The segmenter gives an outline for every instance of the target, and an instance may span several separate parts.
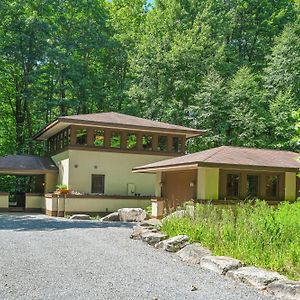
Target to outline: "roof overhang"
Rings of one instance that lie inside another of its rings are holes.
[[[207,167],[223,169],[240,170],[258,171],[277,172],[291,172],[295,173],[299,172],[299,169],[295,168],[272,167],[268,166],[245,165],[233,164],[210,163],[200,162],[196,162],[192,163],[186,163],[173,165],[169,165],[152,167],[146,167],[148,166],[133,168],[132,173],[148,173],[167,172],[184,170],[195,169],[199,167]],[[299,167],[300,169],[300,164]]]
[[[119,130],[123,130],[142,131],[147,132],[160,133],[180,135],[184,135],[188,138],[196,137],[201,135],[205,135],[207,131],[203,130],[199,130],[193,129],[189,130],[167,129],[152,127],[143,126],[127,125],[129,124],[124,125],[120,124],[110,123],[91,121],[82,121],[70,118],[66,119],[61,118],[57,118],[56,120],[46,126],[33,136],[33,139],[38,140],[46,140],[57,133],[71,125],[97,127],[114,129]]]

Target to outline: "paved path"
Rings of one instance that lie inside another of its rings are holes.
[[[71,221],[38,215],[12,214],[0,214],[0,299],[111,299],[160,299],[176,299],[255,300],[272,298],[259,293],[253,289],[197,267],[189,266],[177,259],[176,255],[157,250],[139,241],[134,241],[129,239],[131,225],[115,223],[111,224],[91,221]],[[198,291],[191,291],[192,285],[198,286]]]

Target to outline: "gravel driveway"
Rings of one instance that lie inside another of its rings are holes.
[[[116,223],[102,223],[94,221],[72,221],[35,214],[0,214],[0,299],[138,299],[189,299],[246,300],[273,299],[251,288],[197,267],[189,266],[177,259],[176,255],[157,250],[141,242],[129,239],[132,225]],[[197,287],[198,291],[191,291],[192,284]]]

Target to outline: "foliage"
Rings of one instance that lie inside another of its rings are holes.
[[[292,135],[293,120],[290,116],[291,112],[299,107],[299,62],[300,58],[299,25],[299,1],[280,0],[275,2],[268,0],[232,0],[228,1],[214,0],[195,1],[191,0],[157,0],[150,5],[144,0],[88,0],[2,0],[0,4],[0,73],[0,155],[16,153],[45,154],[44,144],[32,141],[31,136],[43,126],[61,115],[108,111],[117,111],[144,117],[207,130],[207,136],[189,141],[188,151],[195,151],[225,144],[232,145],[298,150],[298,144],[290,142]]]
[[[234,257],[240,259],[246,263],[270,269],[285,274],[291,278],[300,279],[300,261],[299,257],[300,245],[300,239],[299,235],[300,225],[300,202],[292,203],[285,202],[281,204],[276,208],[270,206],[261,200],[254,203],[245,203],[226,208],[217,206],[197,204],[195,210],[195,218],[170,218],[163,223],[162,230],[170,236],[174,236],[180,234],[187,234],[193,242],[198,241],[203,245],[212,250],[215,255],[225,255]]]

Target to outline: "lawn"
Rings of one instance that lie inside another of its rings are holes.
[[[164,222],[162,230],[170,236],[174,236],[180,234],[188,234],[192,242],[196,241],[212,250],[215,255],[222,255],[231,256],[240,259],[247,264],[262,267],[276,271],[287,276],[292,279],[300,279],[300,202],[292,203],[283,203],[276,207],[271,207],[263,201],[257,201],[254,203],[245,203],[229,207],[223,207],[210,205],[196,204],[194,217],[174,218],[170,218]]]

